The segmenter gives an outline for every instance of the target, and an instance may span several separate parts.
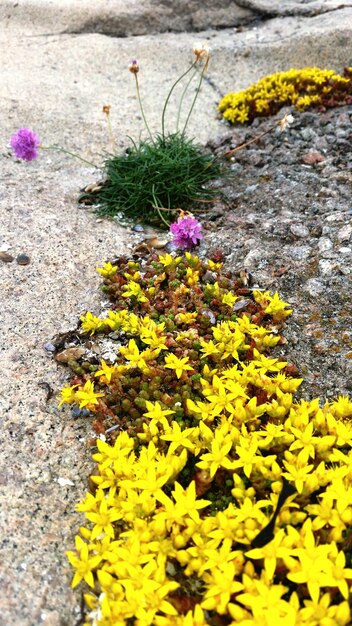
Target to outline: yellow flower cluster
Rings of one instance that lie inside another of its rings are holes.
[[[138,626],[153,624],[212,624],[211,613],[227,617],[226,623],[247,625],[260,619],[268,625],[287,618],[289,624],[316,625],[316,612],[329,619],[326,623],[348,625],[351,617],[348,603],[352,574],[343,551],[344,537],[352,522],[352,454],[341,451],[351,448],[352,426],[333,415],[341,413],[348,417],[352,416],[352,404],[344,398],[320,408],[317,400],[292,404],[292,398],[286,399],[285,417],[270,420],[261,430],[251,431],[250,424],[234,425],[236,399],[230,395],[228,405],[219,413],[217,427],[210,429],[208,415],[196,428],[180,429],[176,421],[169,424],[160,406],[150,404],[147,415],[158,429],[159,443],[167,441],[169,446],[164,453],[151,441],[136,454],[134,440],[124,433],[119,434],[113,446],[98,439],[98,452],[92,457],[98,464],[98,476],[91,476],[97,487],[78,507],[90,522],[90,528],[82,527],[76,542],[76,550],[67,554],[75,570],[73,587],[83,580],[97,593],[85,595],[90,611],[88,622],[103,626],[128,623],[132,617]],[[216,475],[224,469],[226,473],[231,501],[216,513],[209,514],[211,500],[200,497],[200,483],[212,483]],[[256,547],[255,538],[267,525],[279,499],[282,475],[297,488],[279,512],[275,537],[265,545]],[[187,590],[191,584],[195,584],[196,610],[179,614],[178,607],[182,606],[183,584]],[[185,469],[191,460],[199,470],[184,486]],[[265,497],[261,497],[264,483],[272,485]],[[311,494],[318,493],[317,504],[309,504]],[[263,415],[267,410],[261,406],[258,414]]]
[[[179,326],[185,324],[186,342],[197,331],[196,318],[192,312],[176,313],[174,334],[166,331],[165,323],[126,310],[110,311],[103,321],[105,329],[121,329],[133,336],[121,350],[114,365],[102,365],[84,384],[63,388],[61,404],[75,402],[94,411],[104,399],[103,392],[94,391],[94,381],[102,391],[126,373],[157,366],[167,376],[174,376],[176,393],[172,388],[158,400],[146,400],[141,429],[133,436],[122,430],[111,443],[98,439],[93,459],[98,468],[90,478],[95,487],[76,508],[85,514],[87,522],[76,538],[75,550],[68,551],[68,558],[74,569],[73,588],[83,581],[92,589],[84,595],[87,607],[86,626],[243,626],[283,624],[290,626],[346,626],[351,623],[352,437],[352,401],[342,396],[323,405],[318,399],[295,401],[294,394],[303,380],[287,376],[286,363],[267,354],[280,340],[271,327],[255,324],[248,315],[214,321],[211,339],[195,334],[199,344],[198,366],[185,352],[180,352]],[[284,319],[290,311],[277,294],[255,291],[252,300],[260,306],[262,318]],[[221,307],[227,294],[238,297],[215,281],[204,290],[205,297],[215,298]],[[179,418],[181,390],[196,372],[199,391],[191,397],[182,396],[183,418]],[[161,256],[162,267],[175,273],[183,260]],[[198,257],[190,257],[193,273],[203,271]],[[190,276],[185,267],[184,281]]]
[[[283,106],[293,105],[299,110],[323,103],[323,100],[333,95],[336,87],[351,85],[351,79],[338,74],[333,70],[328,70],[315,67],[314,68],[292,69],[285,72],[274,73],[263,78],[244,91],[226,94],[219,103],[219,108],[225,119],[232,123],[244,124],[252,121],[255,117],[270,115],[277,112]]]

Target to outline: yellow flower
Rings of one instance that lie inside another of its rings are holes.
[[[222,268],[223,267],[223,263],[217,263],[211,260],[207,260],[207,265],[210,271],[212,271],[216,272]]]
[[[187,398],[187,407],[190,413],[196,417],[196,419],[208,421],[213,421],[215,417],[219,415],[221,411],[216,408],[215,407],[214,403],[208,402],[203,402],[199,401],[195,402],[191,399]]]
[[[127,283],[128,284],[123,286],[124,291],[121,295],[126,298],[130,297],[134,297],[140,302],[147,302],[148,298],[145,296],[141,287],[140,284],[132,280],[131,280]]]
[[[184,371],[193,370],[193,369],[188,363],[189,357],[179,358],[172,353],[165,356],[165,367],[175,370],[177,378],[180,378]]]
[[[288,587],[280,584],[267,584],[261,580],[253,580],[253,592],[240,594],[236,597],[236,601],[241,603],[250,608],[255,618],[258,618],[262,621],[252,623],[259,623],[267,626],[277,624],[288,626],[295,626],[296,622],[297,613],[291,605],[281,597],[288,591]]]
[[[143,353],[140,352],[134,338],[129,341],[128,347],[121,347],[120,352],[125,358],[129,363],[131,367],[138,367],[141,369],[146,369],[147,365],[145,360],[143,357]]]
[[[243,123],[248,120],[252,121],[254,117],[273,114],[283,106],[294,105],[297,109],[301,110],[313,104],[323,103],[323,96],[328,94],[342,83],[348,83],[349,79],[341,76],[333,71],[314,67],[299,69],[291,69],[285,72],[278,72],[264,77],[243,91],[225,94],[218,107],[226,119],[233,123],[238,122]],[[244,115],[245,110],[249,115]]]
[[[212,403],[215,411],[221,412],[225,410],[232,415],[235,410],[235,400],[248,397],[243,388],[239,383],[230,380],[223,383],[219,377],[215,375],[212,381],[212,388],[209,390],[203,390],[204,395],[206,395],[208,401]]]
[[[71,386],[67,386],[63,387],[61,391],[60,390],[61,400],[58,406],[60,407],[62,404],[66,403],[71,404],[75,402],[76,400],[76,393],[75,389],[79,386],[78,385],[75,385]]]
[[[316,539],[312,529],[312,521],[308,518],[305,522],[300,532],[302,547],[295,549],[294,556],[298,557],[298,561],[292,559],[286,562],[290,570],[286,577],[293,582],[300,584],[306,583],[310,596],[314,602],[318,602],[320,594],[320,587],[330,586],[332,567],[332,562],[329,558],[329,554],[334,550],[333,544],[328,544],[316,545]]]
[[[111,330],[116,330],[120,329],[123,324],[128,320],[129,316],[129,314],[127,310],[114,311],[109,310],[108,313],[108,318],[104,318],[106,319],[104,321],[107,326],[111,328]]]
[[[264,568],[270,581],[274,578],[276,568],[278,559],[284,559],[293,555],[292,548],[289,548],[284,545],[285,533],[284,529],[280,529],[275,532],[274,539],[262,547],[252,549],[245,553],[248,558],[256,560],[259,559],[264,559]]]
[[[344,551],[337,552],[337,548],[334,555],[334,562],[331,573],[331,577],[330,586],[338,588],[342,596],[347,600],[349,599],[349,592],[350,594],[349,586],[346,581],[346,579],[352,579],[352,568],[345,568],[346,562],[346,557]]]
[[[204,287],[204,291],[205,295],[213,297],[220,297],[221,294],[219,285],[217,281],[214,284],[210,283],[206,283]]]
[[[111,378],[115,370],[114,366],[112,367],[106,364],[106,363],[102,358],[101,365],[101,369],[95,372],[94,376],[100,376],[104,382],[104,378],[109,384],[111,382]]]
[[[157,423],[161,423],[165,431],[169,427],[169,423],[166,416],[171,415],[175,413],[175,411],[167,409],[163,409],[158,401],[154,403],[150,402],[151,401],[146,401],[146,408],[149,410],[143,414],[146,417],[150,418],[153,424],[150,425],[151,431]],[[158,434],[153,432],[152,432],[152,434]]]
[[[94,526],[92,532],[91,539],[93,540],[97,538],[100,534],[105,533],[110,537],[114,539],[115,532],[112,523],[122,517],[120,513],[113,507],[108,507],[107,499],[102,499],[96,512],[86,512],[86,516],[89,521],[93,522]]]
[[[227,305],[232,308],[234,303],[238,300],[238,297],[234,295],[231,291],[230,291],[223,295],[221,302],[222,300],[222,303]]]
[[[212,355],[219,355],[220,351],[218,347],[212,340],[206,341],[203,340],[200,342],[201,346],[201,350],[202,354],[201,358],[207,358]]]
[[[253,354],[253,358],[252,362],[259,370],[260,374],[265,374],[268,372],[277,372],[281,370],[287,366],[287,362],[280,362],[277,358],[271,359],[262,354],[254,347]]]
[[[217,347],[222,356],[221,359],[225,359],[231,356],[234,359],[238,360],[238,350],[243,350],[249,347],[245,342],[245,334],[240,329],[237,323],[231,321],[229,322],[219,322],[212,330],[214,338],[217,342]]]
[[[175,319],[177,323],[191,324],[197,319],[198,313],[196,312],[192,313],[189,312],[185,313],[180,313],[176,315]]]
[[[104,396],[104,393],[98,393],[94,391],[94,383],[88,379],[84,384],[83,388],[81,387],[76,391],[75,398],[76,401],[79,400],[79,407],[82,408],[89,405],[94,405],[98,404],[98,398]]]
[[[201,469],[209,471],[211,478],[214,477],[219,467],[223,467],[226,469],[232,469],[233,465],[232,460],[227,456],[233,445],[231,438],[221,436],[218,430],[215,431],[215,437],[210,444],[211,448],[210,452],[204,454],[199,458],[201,459],[196,465]]]
[[[330,403],[329,408],[330,412],[336,417],[341,419],[346,418],[350,418],[352,415],[352,403],[351,399],[346,396],[338,396],[336,401]]]
[[[284,373],[280,373],[274,377],[270,379],[274,386],[273,391],[275,392],[278,387],[282,392],[287,393],[294,393],[303,382],[303,378],[298,379],[292,378],[287,378]]]
[[[90,587],[94,588],[94,579],[92,571],[98,566],[102,558],[100,555],[90,556],[88,546],[79,536],[76,536],[76,549],[79,555],[78,557],[76,552],[71,551],[67,551],[66,554],[69,561],[76,571],[72,583],[72,588],[76,587],[83,579]]]
[[[132,438],[130,438],[126,432],[121,432],[116,439],[113,446],[97,438],[98,453],[93,455],[93,460],[99,464],[99,471],[101,472],[106,468],[111,466],[121,459],[126,466],[126,457],[130,454],[134,447],[134,442]]]
[[[344,602],[337,605],[331,605],[332,599],[330,593],[324,593],[320,599],[316,602],[309,600],[305,600],[304,603],[305,607],[300,610],[300,614],[302,617],[304,625],[311,623],[315,625],[326,624],[333,626],[347,626],[350,622],[351,617],[350,613],[350,609],[347,602]]]
[[[97,268],[97,272],[101,275],[106,278],[110,278],[115,275],[116,271],[117,271],[118,267],[111,264],[111,262],[107,262],[106,264],[105,262],[103,268]]]
[[[175,489],[172,491],[173,501],[167,495],[160,491],[156,497],[164,507],[165,511],[159,515],[163,516],[171,525],[175,522],[184,526],[186,516],[188,516],[197,523],[201,521],[197,510],[207,507],[211,502],[204,499],[197,499],[196,493],[195,482],[192,480],[185,490],[176,480],[174,484]]]
[[[177,450],[179,446],[193,451],[195,447],[194,441],[197,436],[198,432],[198,428],[189,428],[182,430],[180,426],[177,421],[172,421],[171,427],[165,434],[160,437],[161,439],[166,441],[170,441],[171,443],[168,449],[168,454],[173,454]]]
[[[230,562],[224,563],[221,566],[213,568],[211,572],[204,573],[203,578],[207,586],[207,590],[201,603],[201,607],[208,611],[216,610],[220,615],[224,615],[227,610],[227,606],[230,601],[232,595],[242,590],[244,585],[236,580],[236,574],[234,562]]]
[[[131,270],[130,272],[126,272],[124,273],[124,277],[128,279],[136,282],[140,281],[140,277],[141,279],[140,272]]]
[[[175,267],[179,264],[182,259],[182,257],[173,257],[169,254],[167,254],[163,256],[159,256],[159,260],[164,266],[165,267],[170,267],[174,268]]]
[[[292,482],[293,481],[298,492],[298,493],[302,493],[307,475],[313,470],[314,466],[313,464],[306,465],[306,460],[296,457],[292,456],[289,461],[284,460],[283,463],[287,471],[282,474],[286,479]]]
[[[158,350],[158,354],[162,350],[167,350],[166,341],[167,337],[160,335],[153,329],[142,328],[140,332],[140,337],[142,342],[147,344],[152,349]]]
[[[263,458],[261,455],[257,455],[259,444],[258,437],[254,434],[250,439],[241,435],[239,445],[236,445],[235,449],[236,455],[239,457],[233,461],[232,468],[234,469],[238,468],[242,468],[247,478],[250,478],[254,466],[263,464]],[[277,457],[273,456],[273,460]]]
[[[281,300],[279,294],[276,292],[272,297],[269,291],[263,292],[254,289],[253,294],[255,301],[263,307],[265,313],[274,317],[284,318],[292,313],[292,310],[287,308],[289,304]]]
[[[235,564],[237,569],[236,574],[238,575],[242,570],[245,559],[242,550],[232,550],[232,539],[226,538],[220,547],[202,547],[202,552],[204,556],[204,563],[199,570],[200,577],[206,570],[212,569],[215,567],[220,567],[228,561],[233,561]]]
[[[90,332],[92,336],[92,334],[102,329],[105,325],[105,321],[96,316],[94,316],[91,312],[87,312],[85,315],[80,317],[81,322],[82,322],[81,326],[84,332]]]
[[[290,445],[289,451],[292,451],[300,449],[300,458],[308,462],[310,456],[313,460],[315,457],[315,444],[319,442],[319,437],[313,437],[313,431],[314,427],[313,422],[310,422],[303,431],[297,428],[291,427],[290,431],[295,437],[295,441]]]
[[[342,524],[339,516],[337,512],[334,508],[333,501],[327,501],[322,500],[319,504],[312,504],[305,507],[308,513],[313,517],[312,524],[312,530],[319,530],[327,526],[337,527]]]
[[[186,274],[187,284],[191,286],[195,285],[199,280],[199,271],[195,271],[195,270],[189,267],[188,267],[186,271]]]
[[[300,554],[300,567],[294,571],[287,574],[287,579],[300,585],[306,582],[310,596],[315,603],[318,602],[321,588],[327,586],[329,582],[329,575],[331,568],[331,564],[327,558],[319,558],[318,556],[314,558],[310,557],[303,550]]]
[[[200,260],[198,256],[197,255],[193,255],[188,251],[185,252],[185,257],[189,264],[189,266],[194,267],[198,265]]]
[[[323,501],[331,502],[335,501],[335,508],[341,517],[347,509],[352,506],[352,486],[349,481],[346,481],[346,479],[339,478],[334,480],[332,484],[327,487],[325,491],[320,495]]]
[[[90,492],[86,493],[86,497],[84,501],[76,505],[76,510],[85,512],[87,511],[91,512],[97,510],[99,503],[104,497],[104,492],[98,488],[94,496]]]

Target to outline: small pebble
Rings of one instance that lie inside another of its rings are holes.
[[[303,289],[308,292],[311,296],[316,297],[323,293],[325,291],[325,287],[323,283],[319,280],[315,278],[311,278],[313,279],[309,279],[303,286]]]
[[[141,224],[136,224],[132,227],[132,231],[137,232],[144,232],[145,229],[144,228]]]
[[[65,349],[56,355],[56,361],[60,362],[61,363],[67,363],[72,360],[75,360],[80,358],[86,353],[86,349],[82,347],[78,346],[76,346],[69,348]]]
[[[337,273],[338,270],[340,269],[338,265],[335,260],[325,259],[320,259],[318,265],[320,275],[325,276],[332,276]]]
[[[16,258],[16,262],[20,265],[28,265],[30,262],[30,258],[28,255],[24,254],[19,254]]]
[[[71,480],[61,477],[60,476],[57,480],[58,484],[63,487],[70,486],[74,486],[74,484]]]
[[[300,223],[294,223],[290,225],[290,230],[293,235],[297,237],[304,238],[309,236],[309,231],[308,229],[304,224]]]
[[[255,184],[247,186],[245,190],[244,189],[244,193],[254,193],[259,188],[259,184]]]
[[[43,348],[48,352],[54,353],[56,350],[56,349],[55,345],[49,342],[48,342],[43,345]]]
[[[333,243],[330,238],[326,237],[321,237],[318,242],[318,247],[320,254],[323,254],[327,252],[328,251],[332,250],[333,246]]]
[[[13,261],[14,259],[14,257],[6,252],[0,252],[0,260],[6,263],[9,263]]]
[[[339,230],[337,234],[338,240],[342,242],[345,241],[349,241],[351,237],[352,233],[352,224],[347,224]]]

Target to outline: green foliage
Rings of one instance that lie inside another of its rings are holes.
[[[225,95],[219,104],[219,108],[225,119],[232,123],[246,124],[252,122],[254,118],[272,115],[276,113],[284,106],[294,105],[298,110],[314,107],[325,108],[352,103],[352,67],[346,68],[342,76],[333,71],[314,67],[315,68],[291,69],[286,72],[280,72],[266,76],[245,90]]]
[[[105,216],[114,216],[122,212],[126,218],[141,219],[148,224],[162,221],[168,223],[176,217],[177,213],[171,210],[179,208],[186,209],[196,202],[201,202],[213,197],[214,191],[203,186],[220,174],[221,165],[213,156],[204,154],[194,142],[178,132],[164,136],[159,134],[152,140],[143,141],[129,149],[127,154],[111,156],[105,162],[107,181],[94,195],[94,203],[98,205],[99,214]]]

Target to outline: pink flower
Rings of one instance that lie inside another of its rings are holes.
[[[179,218],[175,223],[171,224],[170,229],[171,232],[174,236],[174,242],[177,247],[181,249],[189,250],[193,247],[196,246],[203,237],[201,233],[202,226],[199,221],[192,217],[187,217],[183,218]]]
[[[10,141],[10,145],[14,152],[17,157],[24,160],[29,161],[36,159],[38,155],[38,148],[40,144],[40,139],[38,135],[34,132],[26,128],[21,128],[12,136]]]

